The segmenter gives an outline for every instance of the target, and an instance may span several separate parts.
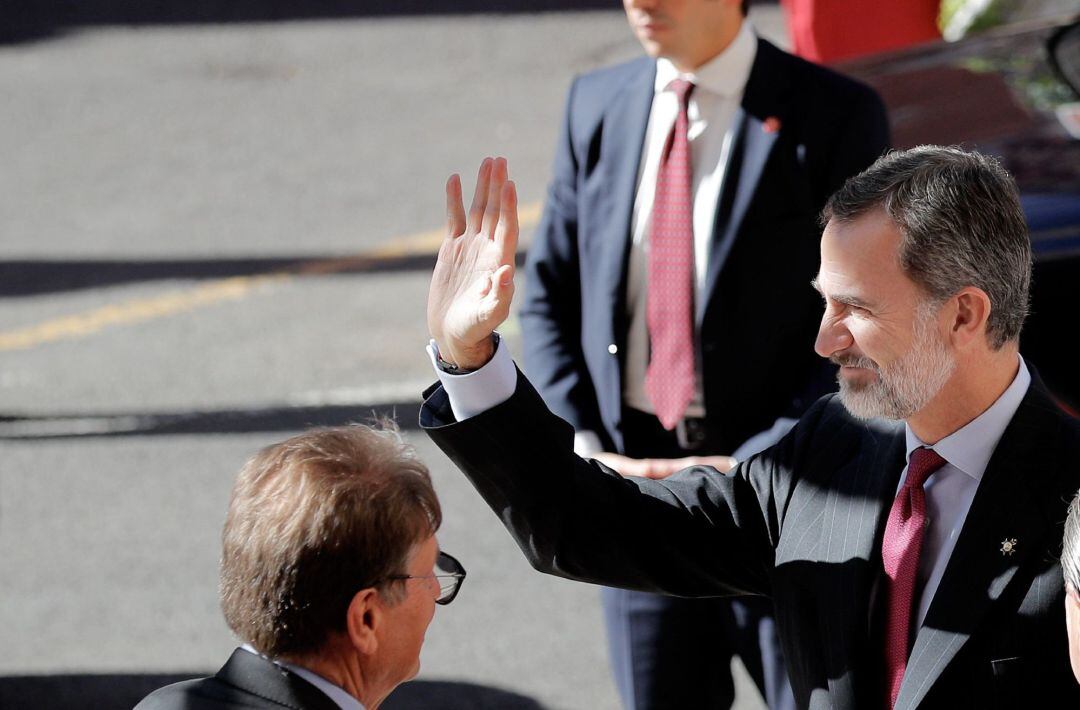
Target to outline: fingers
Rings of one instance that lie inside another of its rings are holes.
[[[466,226],[466,219],[463,204],[460,177],[456,174],[452,174],[446,184],[447,235],[451,237],[458,237],[465,233]]]
[[[486,198],[486,205],[481,226],[482,232],[487,235],[494,235],[501,211],[501,197],[507,178],[507,163],[505,159],[500,157],[492,162]]]
[[[501,206],[497,224],[494,235],[495,242],[499,249],[502,261],[506,263],[514,263],[519,231],[516,187],[513,181],[507,181],[502,188],[500,199]]]
[[[482,162],[479,169],[472,202],[468,217],[468,224],[475,230],[480,230],[486,206],[493,160],[486,157]]]

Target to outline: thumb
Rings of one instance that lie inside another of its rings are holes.
[[[500,290],[506,286],[512,285],[513,281],[514,273],[515,268],[513,264],[505,264],[497,269],[494,273],[493,278],[493,282],[497,285]]]

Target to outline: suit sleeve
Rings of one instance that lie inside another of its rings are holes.
[[[794,484],[791,473],[814,416],[808,417],[778,445],[742,463],[731,476],[707,467],[689,468],[663,481],[622,477],[594,461],[582,459],[572,453],[572,428],[549,412],[526,379],[519,374],[517,390],[508,402],[462,422],[455,422],[444,393],[438,386],[429,391],[420,420],[429,435],[466,475],[509,531],[532,565],[542,572],[582,581],[680,596],[719,596],[735,594],[770,594],[775,549]]]
[[[576,80],[569,91],[565,117],[556,151],[552,179],[540,223],[534,235],[525,266],[526,284],[519,314],[525,338],[525,368],[552,410],[579,431],[586,430],[600,434],[604,431],[593,385],[584,360],[581,329],[582,317],[580,271],[578,244],[578,202],[577,187],[581,166],[574,147],[573,112],[577,84]]]

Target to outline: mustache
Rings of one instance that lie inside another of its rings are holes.
[[[861,368],[877,371],[878,367],[876,363],[868,357],[849,354],[834,354],[828,358],[834,365]]]

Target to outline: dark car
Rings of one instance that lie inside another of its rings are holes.
[[[1031,314],[1022,335],[1022,350],[1064,407],[1075,415],[1080,411],[1080,352],[1072,339],[1080,334],[1080,91],[1080,25],[1075,17],[1007,27],[952,43],[940,42],[841,64],[837,68],[876,87],[889,111],[894,147],[906,148],[921,144],[962,145],[998,156],[1017,181],[1031,233],[1035,258]]]

